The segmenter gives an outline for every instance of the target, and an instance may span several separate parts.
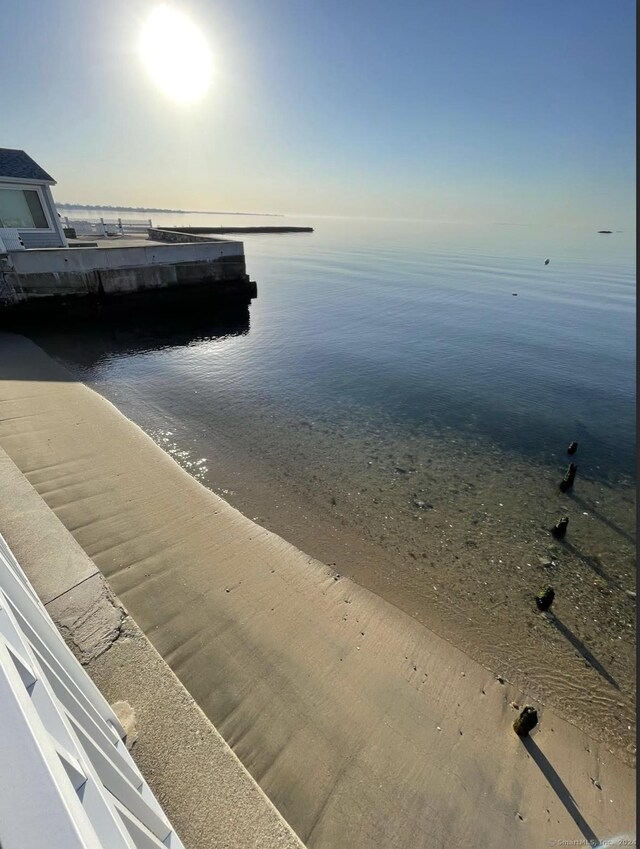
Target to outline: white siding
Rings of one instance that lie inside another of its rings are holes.
[[[25,248],[37,248],[64,247],[58,233],[50,230],[20,230],[20,235],[24,244]]]

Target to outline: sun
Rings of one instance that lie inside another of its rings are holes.
[[[183,104],[192,103],[202,98],[210,86],[212,75],[212,61],[210,49],[202,32],[185,14],[170,6],[161,4],[152,11],[143,26],[138,45],[141,59],[150,78],[170,99]]]

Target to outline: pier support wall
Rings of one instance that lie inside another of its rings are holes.
[[[122,295],[141,294],[162,290],[176,296],[192,294],[194,290],[205,291],[209,299],[227,302],[236,301],[248,303],[257,293],[255,284],[247,276],[242,242],[219,241],[126,247],[60,249],[13,252],[0,258],[0,315],[48,308],[54,304],[84,301],[88,303],[106,302]]]

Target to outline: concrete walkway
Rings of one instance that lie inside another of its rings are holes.
[[[113,594],[100,571],[0,447],[0,529],[65,639],[110,703],[127,702],[134,708],[137,738],[132,753],[149,784],[188,849],[300,849],[304,847]]]

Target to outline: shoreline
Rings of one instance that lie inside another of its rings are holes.
[[[634,763],[635,752],[635,600],[627,594],[635,588],[633,486],[612,487],[590,476],[584,449],[574,493],[561,495],[556,484],[565,457],[560,451],[544,465],[488,446],[438,434],[408,442],[389,427],[370,440],[327,419],[311,422],[258,405],[253,410],[225,402],[225,395],[208,407],[207,430],[200,438],[200,419],[193,417],[179,423],[154,404],[148,410],[129,384],[117,392],[111,384],[97,387],[191,474],[246,515],[388,601],[492,671],[506,678]],[[547,583],[556,587],[555,617],[540,616],[533,597]],[[549,528],[564,511],[572,517],[569,533],[563,544],[550,537]],[[423,499],[424,508],[415,508],[416,499]]]
[[[107,401],[80,383],[27,339],[0,334],[0,444],[104,574],[136,621],[293,828],[310,846],[401,847],[415,844],[417,834],[461,847],[481,845],[527,847],[554,840],[585,838],[585,825],[602,840],[634,826],[633,771],[598,743],[546,708],[530,748],[525,748],[510,729],[521,693],[395,607],[246,518],[195,480]]]

